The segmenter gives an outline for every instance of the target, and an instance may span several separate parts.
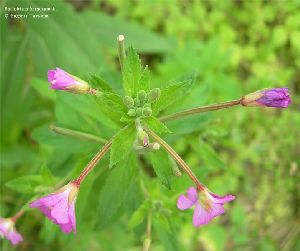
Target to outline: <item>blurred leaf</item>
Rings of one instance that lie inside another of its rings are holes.
[[[45,80],[38,78],[33,78],[31,82],[31,86],[42,96],[51,100],[54,101],[56,97],[55,91],[54,90],[50,88],[50,83],[49,83]]]
[[[25,175],[27,176],[22,176],[9,181],[6,184],[6,186],[19,192],[26,194],[33,194],[36,187],[43,184],[43,178],[39,175]]]
[[[116,49],[116,39],[118,35],[123,34],[125,37],[125,43],[133,45],[139,52],[148,53],[161,53],[170,52],[174,49],[176,45],[175,41],[156,34],[145,28],[145,26],[141,26],[136,24],[130,23],[118,17],[113,17],[102,13],[89,11],[85,11],[85,12],[81,14],[86,23],[86,27],[90,33],[94,33],[101,43],[102,44],[110,48]]]
[[[114,136],[110,152],[110,163],[109,167],[111,168],[120,161],[128,156],[132,150],[133,145],[134,141],[136,138],[136,132],[134,124],[131,124],[122,129]]]
[[[100,193],[99,198],[99,204],[97,220],[97,228],[102,228],[108,225],[113,220],[116,213],[118,213],[118,209],[124,211],[120,208],[122,204],[126,197],[126,195],[130,188],[130,186],[136,174],[137,166],[137,161],[135,155],[131,154],[131,155],[122,160],[117,163],[114,169],[109,170],[110,173]]]
[[[137,226],[142,223],[146,216],[148,209],[150,206],[149,200],[144,200],[143,202],[137,209],[133,214],[130,219],[128,225],[130,229],[131,229]]]

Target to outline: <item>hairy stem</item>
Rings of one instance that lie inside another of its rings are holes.
[[[49,128],[52,131],[58,134],[60,134],[66,136],[80,139],[94,142],[99,143],[105,143],[108,141],[104,139],[91,134],[86,133],[70,129],[66,128],[58,127],[54,125],[50,125]]]
[[[162,139],[155,133],[151,130],[147,128],[145,128],[145,129],[149,135],[153,137],[156,141],[160,143],[173,158],[182,168],[185,172],[192,180],[196,185],[197,188],[201,190],[204,187],[200,182],[193,172],[185,162],[177,153],[174,149],[170,146]]]
[[[102,148],[93,158],[84,169],[81,173],[80,175],[74,182],[80,185],[80,184],[85,178],[93,169],[103,157],[109,150],[112,144],[112,139],[106,142],[106,143]]]
[[[124,42],[125,38],[124,35],[120,35],[117,37],[118,45],[118,52],[119,60],[122,71],[123,71],[125,57],[126,57],[125,49],[125,45]]]
[[[180,118],[186,116],[194,114],[200,113],[217,110],[223,109],[239,105],[241,104],[241,99],[237,100],[235,100],[222,103],[199,107],[187,110],[164,116],[159,119],[162,121],[168,121]]]

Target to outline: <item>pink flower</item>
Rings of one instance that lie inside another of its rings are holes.
[[[10,240],[13,245],[17,245],[19,243],[23,241],[23,239],[20,233],[17,232],[15,228],[15,221],[12,219],[14,218],[0,218],[0,235],[1,237],[5,237],[6,239]]]
[[[76,198],[79,190],[77,182],[71,182],[66,185],[57,191],[51,194],[36,200],[28,206],[32,208],[37,208],[47,217],[54,223],[60,226],[61,230],[66,233],[70,233],[73,230],[76,234],[76,227],[75,206]]]
[[[62,90],[71,92],[76,93],[88,93],[91,89],[88,83],[81,79],[68,73],[63,70],[59,68],[56,68],[56,70],[49,70],[48,73],[48,80],[51,84],[51,88],[57,90]]]
[[[203,186],[198,189],[198,190],[194,187],[190,187],[187,191],[187,195],[180,195],[177,202],[177,207],[181,210],[185,210],[190,208],[195,205],[195,208],[193,218],[193,223],[195,227],[199,227],[199,226],[207,224],[214,218],[224,213],[225,211],[223,207],[224,204],[235,199],[235,196],[231,195],[221,196],[209,192],[207,188]]]

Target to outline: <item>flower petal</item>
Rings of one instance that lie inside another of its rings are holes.
[[[193,218],[193,222],[194,226],[198,227],[202,225],[208,224],[212,219],[219,215],[223,214],[225,211],[222,205],[220,204],[212,204],[212,207],[210,211],[206,211],[205,209],[201,207],[200,203],[196,203],[196,206],[194,212]]]
[[[228,195],[222,196],[209,192],[211,199],[212,202],[215,203],[220,204],[224,204],[231,201],[235,199],[235,196],[231,195]]]
[[[68,213],[69,207],[68,202],[68,198],[67,198],[63,200],[62,200],[54,206],[51,210],[51,217],[55,219],[57,222],[57,224],[66,224],[70,222]]]
[[[185,195],[180,195],[177,201],[177,207],[181,210],[185,210],[192,207],[194,205],[198,198],[197,191],[194,187],[192,187],[188,189],[186,197]]]
[[[76,199],[74,199],[74,200],[71,204],[69,210],[69,218],[71,222],[72,227],[75,234],[76,234],[76,222],[75,209],[75,205]]]
[[[17,245],[19,242],[23,241],[23,239],[21,235],[15,230],[14,229],[10,231],[7,236],[7,239],[10,240],[13,245]]]

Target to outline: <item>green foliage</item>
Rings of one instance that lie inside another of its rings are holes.
[[[132,150],[134,141],[136,138],[136,132],[135,128],[133,124],[129,124],[131,125],[127,126],[121,130],[114,136],[110,152],[110,168],[112,167],[120,161],[128,156]]]

